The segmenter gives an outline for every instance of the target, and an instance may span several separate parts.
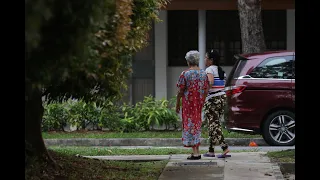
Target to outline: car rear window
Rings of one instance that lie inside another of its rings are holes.
[[[228,77],[226,85],[229,85],[231,82],[231,80],[239,77],[242,70],[245,66],[247,62],[247,60],[243,59],[242,59],[236,60],[236,59],[234,56],[234,61],[235,59],[236,61],[236,62]]]

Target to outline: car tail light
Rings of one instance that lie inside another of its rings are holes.
[[[240,93],[244,91],[246,87],[247,86],[241,85],[237,86],[233,86],[227,87],[225,88],[225,92],[227,96],[232,96],[232,95]]]

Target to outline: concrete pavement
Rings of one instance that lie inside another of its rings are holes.
[[[242,146],[229,146],[229,148],[231,152],[244,151],[257,152],[261,152],[278,151],[291,149],[295,149],[295,146],[260,146],[256,147]],[[192,149],[181,146],[170,146],[166,147],[148,146],[108,146],[108,148],[127,149],[168,149],[189,149],[191,152],[191,150]],[[200,146],[199,149],[202,150],[208,150],[209,146]],[[222,150],[220,146],[216,146],[214,151],[221,152]],[[101,146],[91,146],[97,148],[101,148]]]
[[[190,180],[194,179],[201,180],[262,180],[283,180],[283,176],[278,165],[270,162],[269,158],[265,156],[266,152],[231,152],[232,157],[224,159],[212,158],[204,157],[200,160],[188,160],[186,159],[188,155],[184,154],[178,155],[141,155],[127,156],[129,155],[121,156],[86,156],[84,157],[105,160],[137,160],[141,161],[160,160],[169,160],[169,161],[159,178],[159,180]]]

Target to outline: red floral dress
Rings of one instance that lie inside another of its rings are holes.
[[[205,99],[205,91],[208,87],[208,79],[205,70],[190,70],[190,69],[182,72],[177,83],[177,87],[184,91],[184,94],[182,98],[182,129],[183,127],[182,135],[182,139],[184,147],[196,147],[200,145],[201,131],[202,120],[201,119],[201,114]]]

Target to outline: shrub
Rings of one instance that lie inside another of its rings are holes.
[[[121,111],[122,109],[123,117],[121,119],[121,124],[122,126],[121,131],[124,132],[130,132],[137,131],[141,130],[141,128],[139,124],[137,122],[135,115],[135,110],[134,106],[123,103]]]
[[[133,117],[133,121],[135,122],[139,129],[140,130],[147,130],[154,129],[154,125],[160,126],[165,125],[167,130],[171,125],[175,127],[178,117],[172,108],[169,107],[169,101],[164,99],[162,100],[156,100],[151,96],[146,96],[142,102],[138,102],[132,109],[130,113],[131,117]]]
[[[160,108],[156,107],[156,102],[153,98],[152,96],[146,96],[142,102],[137,102],[133,110],[133,115],[134,119],[139,127],[139,128],[143,128],[145,130],[150,130],[150,126],[152,126],[155,124],[159,125],[161,124],[159,116],[160,116]]]
[[[124,104],[121,106],[115,105],[111,100],[106,100],[101,106],[97,106],[96,103],[86,103],[81,100],[71,100],[61,103],[54,103],[45,105],[45,113],[42,126],[44,131],[62,130],[68,124],[74,126],[78,129],[84,129],[91,125],[93,129],[99,129],[106,128],[111,131],[130,132],[154,129],[154,126],[165,126],[165,130],[171,127],[177,128],[176,124],[178,119],[177,115],[172,104],[173,100],[156,100],[151,96],[146,96],[142,102],[139,102],[135,105]]]
[[[114,104],[114,103],[109,100],[107,100],[102,106],[99,118],[99,126],[111,130],[115,131],[119,131],[121,130],[123,125],[121,123],[121,115],[120,108]]]
[[[45,131],[61,130],[63,131],[64,130],[64,126],[66,125],[69,118],[70,118],[70,114],[65,107],[65,104],[63,103],[52,103],[54,104],[49,104],[45,106],[44,114],[43,116],[42,129]]]
[[[93,129],[99,129],[98,125],[100,117],[101,111],[101,107],[97,107],[95,103],[85,103],[84,101],[80,100],[70,100],[66,103],[68,103],[67,107],[70,113],[70,118],[68,122],[70,125],[75,126],[79,129],[84,129],[90,125],[91,125]]]

